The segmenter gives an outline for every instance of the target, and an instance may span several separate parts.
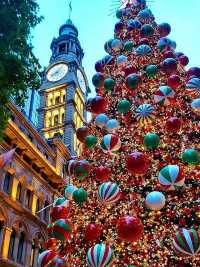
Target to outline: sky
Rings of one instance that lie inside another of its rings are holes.
[[[72,0],[73,13],[71,17],[73,22],[79,30],[79,38],[82,47],[85,53],[83,63],[89,82],[90,87],[94,90],[91,81],[92,77],[95,72],[94,67],[95,62],[105,56],[104,45],[105,42],[113,37],[113,32],[114,26],[117,20],[115,15],[109,15],[112,8],[112,3],[117,0]],[[200,0],[149,0],[148,6],[152,11],[156,19],[156,23],[167,22],[172,26],[172,31],[169,37],[177,43],[177,51],[183,52],[189,57],[190,61],[189,66],[200,66],[200,12]],[[40,5],[40,14],[44,16],[42,23],[35,28],[32,34],[33,38],[34,52],[42,67],[47,66],[51,55],[50,46],[53,37],[57,37],[59,28],[67,20],[69,15],[68,0],[38,0],[38,4]]]

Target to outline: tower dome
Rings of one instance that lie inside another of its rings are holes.
[[[68,35],[76,37],[78,37],[78,31],[76,27],[73,23],[71,19],[68,19],[65,24],[62,25],[59,30],[59,34],[60,36],[63,35]]]

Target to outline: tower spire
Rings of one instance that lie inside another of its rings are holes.
[[[70,0],[68,1],[69,5],[69,20],[71,20],[72,8],[72,0]]]

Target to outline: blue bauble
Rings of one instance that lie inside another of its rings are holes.
[[[99,127],[99,128],[103,128],[105,126],[109,119],[106,114],[102,113],[103,114],[99,114],[96,118],[95,121],[95,125]]]
[[[165,205],[165,198],[164,194],[161,194],[163,193],[156,191],[154,191],[150,193],[146,196],[146,200],[145,202],[147,207],[151,209],[151,210],[155,210],[158,211],[162,209]]]

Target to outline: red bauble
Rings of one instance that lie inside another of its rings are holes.
[[[168,86],[175,89],[176,88],[180,86],[181,82],[180,77],[177,75],[171,75],[168,79]]]
[[[124,69],[125,75],[126,76],[127,76],[133,73],[136,73],[137,71],[136,67],[134,66],[128,66]]]
[[[182,123],[182,122],[179,118],[175,117],[172,117],[168,119],[166,123],[166,127],[167,131],[172,132],[172,133],[177,132],[181,129]]]
[[[200,77],[200,68],[198,67],[191,67],[187,72],[187,74],[189,77],[193,76]]]
[[[58,206],[57,206],[52,209],[51,216],[52,222],[54,222],[60,219],[64,219],[68,218],[70,211],[70,207]]]
[[[88,127],[84,126],[79,128],[78,128],[76,132],[76,135],[78,139],[80,142],[84,142],[84,141],[87,135],[88,136],[89,135],[88,131]]]
[[[187,56],[183,55],[178,58],[178,59],[181,65],[186,66],[189,62],[189,58]]]
[[[148,170],[149,166],[149,161],[146,155],[141,152],[136,151],[131,154],[127,156],[126,163],[127,168],[130,173],[135,174],[143,174]]]
[[[144,230],[143,225],[140,219],[134,216],[124,216],[120,218],[117,223],[117,233],[119,238],[124,241],[129,242],[137,242],[142,236]]]
[[[162,71],[169,75],[175,72],[176,72],[177,68],[177,61],[173,58],[166,58],[161,64]]]
[[[86,242],[97,242],[99,240],[101,233],[101,229],[99,225],[95,224],[90,224],[86,226],[85,233],[85,238]]]
[[[96,167],[94,170],[95,175],[95,179],[96,179],[101,182],[104,182],[108,180],[111,174],[111,170],[107,167],[103,166],[99,166],[100,167]]]
[[[90,108],[91,106],[91,112],[97,114],[104,113],[106,111],[107,105],[106,100],[101,96],[98,96],[94,97],[91,101]]]
[[[49,239],[44,243],[44,247],[48,250],[50,250],[57,251],[59,247],[60,243],[61,244],[60,240],[59,240],[55,238],[51,238]]]

